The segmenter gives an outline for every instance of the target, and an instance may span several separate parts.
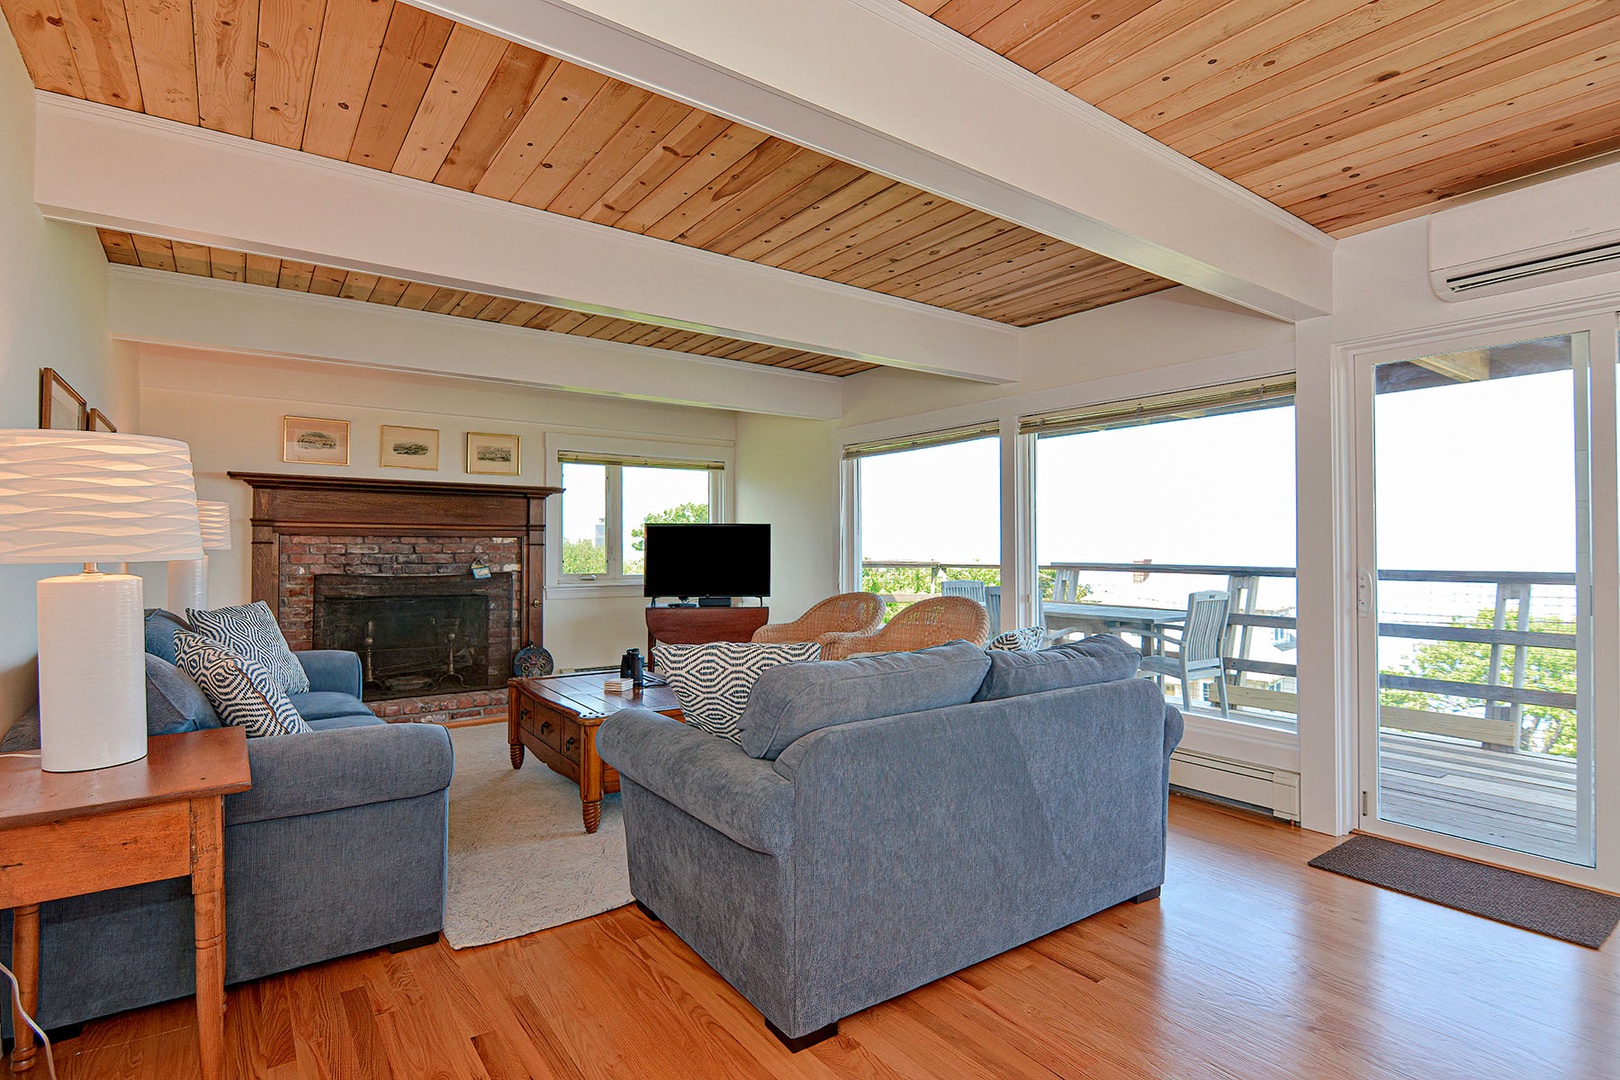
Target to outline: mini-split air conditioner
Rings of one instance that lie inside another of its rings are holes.
[[[1428,217],[1430,283],[1439,299],[1451,301],[1506,292],[1606,273],[1620,272],[1620,165],[1612,165],[1548,181],[1442,211]]]

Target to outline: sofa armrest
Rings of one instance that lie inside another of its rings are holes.
[[[738,744],[646,709],[627,709],[608,718],[599,728],[596,745],[602,759],[626,778],[752,850],[774,855],[785,853],[792,839],[793,786],[771,768],[771,763],[749,757]]]
[[[362,671],[359,657],[356,653],[344,650],[305,650],[294,653],[310,680],[311,691],[346,693],[358,698],[362,693]]]
[[[453,753],[447,729],[431,724],[376,724],[249,740],[247,746],[253,786],[247,791],[225,797],[224,804],[225,825],[292,817],[420,796],[447,789],[454,771]]]

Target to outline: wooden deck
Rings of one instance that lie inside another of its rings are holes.
[[[1384,732],[1380,741],[1380,815],[1383,819],[1520,851],[1566,860],[1576,856],[1576,766],[1573,760],[1484,750],[1479,746],[1435,737]]]

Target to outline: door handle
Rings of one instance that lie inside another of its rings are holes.
[[[1357,587],[1357,612],[1359,617],[1367,617],[1371,615],[1372,609],[1373,578],[1370,572],[1364,569],[1358,572]]]

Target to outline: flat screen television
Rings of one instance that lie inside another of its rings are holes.
[[[650,523],[645,526],[644,596],[658,598],[768,596],[771,590],[771,527],[767,524],[668,524]]]

